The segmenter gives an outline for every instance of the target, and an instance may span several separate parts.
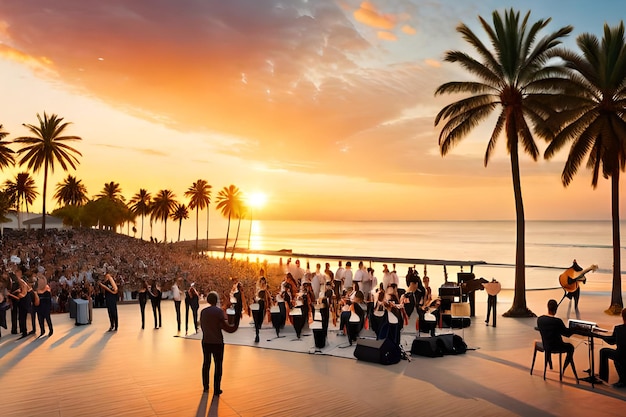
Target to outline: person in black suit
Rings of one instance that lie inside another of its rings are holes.
[[[626,308],[621,311],[623,324],[615,326],[613,330],[613,336],[607,340],[608,343],[617,345],[616,349],[604,348],[600,350],[600,369],[599,374],[601,379],[608,382],[609,367],[608,366],[608,360],[613,359],[615,367],[619,377],[619,381],[613,384],[613,387],[618,388],[626,387]]]
[[[570,343],[563,341],[562,336],[570,337],[573,333],[570,329],[568,329],[560,318],[555,317],[558,308],[558,304],[556,300],[550,299],[547,304],[548,310],[548,315],[542,315],[537,320],[537,327],[541,335],[544,347],[546,353],[551,352],[555,353],[560,352],[566,353],[566,357],[563,369],[563,372],[570,364],[577,382],[578,378],[573,360],[574,346]]]
[[[215,362],[214,381],[214,395],[219,396],[222,392],[221,388],[222,366],[224,351],[224,341],[222,331],[223,330],[231,334],[237,330],[237,325],[230,325],[227,317],[223,310],[217,306],[218,300],[218,295],[215,291],[211,291],[207,296],[207,302],[209,306],[201,311],[200,319],[200,323],[203,334],[202,343],[203,355],[204,359],[202,369],[202,379],[204,392],[208,392],[209,388],[209,376],[211,364],[211,356]]]

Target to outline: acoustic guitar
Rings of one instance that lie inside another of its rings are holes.
[[[585,274],[590,271],[594,271],[594,272],[598,269],[598,265],[594,264],[587,268],[583,270],[579,271],[576,270],[577,265],[574,260],[574,265],[563,272],[559,277],[559,282],[562,287],[565,291],[569,293],[574,292],[579,288],[579,282],[585,283],[586,279]]]

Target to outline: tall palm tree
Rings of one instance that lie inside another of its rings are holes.
[[[67,178],[62,182],[58,183],[56,186],[56,190],[54,197],[57,201],[59,205],[68,205],[81,206],[87,203],[89,200],[86,187],[82,182],[74,176],[68,174]]]
[[[152,198],[150,193],[146,189],[141,189],[130,199],[130,209],[136,214],[142,216],[141,231],[141,235],[140,237],[143,241],[144,220],[145,216],[150,213],[150,207]]]
[[[0,170],[14,165],[15,164],[15,160],[13,155],[14,151],[8,147],[8,143],[3,141],[5,137],[9,135],[9,132],[4,132],[2,123],[0,126]]]
[[[32,204],[39,193],[37,193],[34,179],[27,172],[17,173],[14,180],[6,180],[4,184],[5,190],[15,200],[17,213],[18,229],[21,228],[21,218],[20,214],[22,210],[22,203],[24,203],[27,213],[29,212],[28,207]]]
[[[228,187],[224,187],[218,194],[216,198],[217,206],[216,204],[216,209],[221,211],[222,215],[228,218],[227,231],[223,257],[225,258],[228,244],[230,227],[231,219],[238,211],[241,204],[241,192],[236,186],[232,185]]]
[[[185,197],[189,198],[189,209],[196,210],[196,250],[198,250],[198,246],[199,224],[198,220],[199,216],[199,210],[206,208],[207,210],[207,247],[208,249],[209,229],[209,207],[211,200],[211,190],[212,186],[208,184],[206,180],[200,179],[193,183],[185,193]]]
[[[241,222],[242,218],[247,217],[248,210],[245,204],[245,197],[241,194],[239,198],[239,203],[236,208],[234,215],[238,220],[238,224],[236,234],[235,242],[234,242],[231,254],[231,260],[233,259],[239,235]]]
[[[540,127],[548,111],[543,98],[549,94],[556,77],[565,70],[556,64],[550,66],[546,63],[551,50],[560,44],[560,39],[573,31],[570,25],[537,40],[538,33],[547,26],[551,19],[541,20],[529,25],[530,11],[520,21],[520,14],[512,9],[505,11],[503,18],[497,10],[492,13],[493,27],[480,16],[480,22],[487,35],[493,49],[489,49],[465,24],[460,24],[456,29],[477,52],[478,60],[461,51],[448,51],[445,56],[446,61],[459,64],[475,77],[476,81],[447,82],[436,89],[435,95],[466,93],[467,97],[446,106],[436,115],[435,126],[445,119],[445,123],[439,136],[439,145],[442,156],[447,154],[454,146],[497,109],[500,111],[485,153],[484,162],[486,167],[499,137],[504,133],[511,165],[517,224],[516,231],[515,287],[513,305],[504,316],[531,316],[535,315],[526,307],[525,282],[525,224],[519,165],[519,146],[536,161],[539,154],[527,118],[531,121],[536,129]]]
[[[39,125],[23,124],[33,136],[24,136],[16,138],[14,142],[23,146],[17,152],[20,157],[19,166],[27,164],[28,169],[36,173],[43,169],[44,173],[42,220],[42,229],[45,230],[46,224],[46,196],[48,176],[48,171],[53,173],[55,163],[59,164],[63,170],[67,171],[70,165],[74,170],[79,163],[77,155],[82,156],[79,151],[69,146],[66,142],[82,140],[80,137],[72,135],[63,135],[70,123],[63,123],[63,119],[54,114],[49,116],[44,112],[43,118],[37,113]]]
[[[562,98],[562,111],[549,119],[557,133],[545,151],[545,157],[549,159],[568,143],[572,142],[568,157],[561,175],[563,186],[569,185],[587,155],[587,168],[592,170],[592,187],[596,189],[601,171],[603,177],[611,179],[611,190],[613,257],[613,273],[611,303],[607,313],[619,315],[623,307],[621,288],[620,224],[619,211],[619,185],[620,173],[626,165],[626,45],[623,20],[620,25],[612,28],[605,24],[603,37],[601,41],[593,34],[585,33],[577,36],[577,44],[581,51],[582,55],[561,48],[556,52],[564,61],[569,71],[569,75]]]
[[[122,194],[122,190],[119,183],[112,181],[111,182],[105,183],[103,188],[100,193],[95,196],[98,198],[103,198],[105,197],[110,199],[115,202],[125,202],[125,199]]]
[[[153,200],[151,214],[151,219],[160,220],[164,222],[164,226],[165,230],[164,235],[164,242],[167,243],[167,220],[171,213],[173,212],[177,202],[175,199],[175,194],[169,190],[165,189],[159,191]]]
[[[179,221],[178,236],[178,241],[180,241],[180,237],[182,225],[182,221],[189,218],[189,210],[185,204],[178,204],[178,202],[175,206],[173,211],[170,215],[173,221]]]

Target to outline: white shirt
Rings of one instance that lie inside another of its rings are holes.
[[[355,272],[354,276],[353,281],[357,282],[361,282],[364,280],[364,276],[368,273],[367,272],[364,268],[360,268]]]
[[[181,301],[181,294],[179,289],[176,283],[174,283],[171,288],[172,293],[174,301]]]
[[[343,267],[339,267],[336,272],[334,278],[335,281],[342,281],[342,278],[343,280],[345,274],[345,270]]]
[[[344,274],[344,288],[352,287],[354,285],[352,284],[353,278],[353,273],[351,269],[345,269]]]

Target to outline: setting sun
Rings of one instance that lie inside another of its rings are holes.
[[[251,208],[258,209],[264,207],[267,201],[267,196],[265,193],[257,191],[249,194],[247,199],[248,203]]]

